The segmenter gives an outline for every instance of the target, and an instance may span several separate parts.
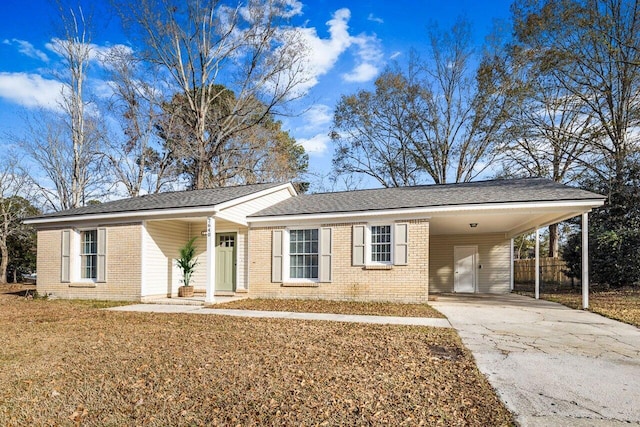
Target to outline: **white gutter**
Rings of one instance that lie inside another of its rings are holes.
[[[109,213],[91,214],[35,218],[23,220],[25,224],[46,224],[75,222],[109,220],[128,218],[137,219],[143,218],[147,219],[159,217],[169,217],[192,216],[215,216],[218,212],[215,205],[206,207],[188,208],[159,209],[157,210],[152,209],[137,211],[133,211]]]

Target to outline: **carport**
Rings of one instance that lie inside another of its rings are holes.
[[[493,200],[482,200],[477,203],[458,204],[434,207],[428,210],[430,227],[430,288],[437,292],[474,293],[499,293],[502,289],[491,289],[487,284],[494,273],[496,283],[506,281],[503,275],[508,274],[509,290],[513,290],[514,271],[513,239],[525,233],[535,232],[535,298],[539,300],[540,284],[540,230],[546,227],[575,217],[581,217],[582,243],[582,304],[585,309],[589,306],[588,231],[588,213],[604,203],[605,197],[579,189],[564,186],[541,191],[539,187],[532,187],[528,194],[524,188],[522,194],[496,194]],[[478,279],[474,276],[484,274],[484,286],[477,286]],[[508,272],[503,264],[508,255]],[[510,251],[501,257],[499,251]],[[466,282],[470,283],[468,287],[458,285]],[[493,269],[491,273],[485,272],[487,268]],[[501,269],[502,275],[493,272]],[[449,283],[453,275],[453,286]]]

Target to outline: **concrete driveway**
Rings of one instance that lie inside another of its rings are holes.
[[[509,409],[516,414],[516,421],[523,426],[557,426],[640,425],[640,329],[588,312],[569,309],[558,304],[513,294],[503,295],[441,295],[431,304],[447,316],[475,357],[478,367],[487,377]]]

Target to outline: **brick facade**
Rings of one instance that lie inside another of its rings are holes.
[[[73,299],[124,300],[139,301],[141,292],[141,224],[106,225],[107,250],[106,255],[106,283],[94,283],[77,280],[79,276],[79,235],[72,229],[71,259],[72,279],[70,283],[61,283],[62,249],[62,229],[38,230],[37,243],[38,248],[37,257],[38,274],[37,291],[41,294],[50,294],[54,297]]]
[[[328,283],[316,283],[304,285],[288,283],[271,283],[271,246],[273,227],[249,228],[249,296],[255,298],[288,298],[402,302],[407,303],[425,302],[428,298],[429,255],[429,223],[425,221],[396,221],[409,223],[409,251],[408,265],[395,265],[388,269],[375,269],[359,266],[352,266],[352,223],[324,224],[319,226],[332,228],[332,281]]]

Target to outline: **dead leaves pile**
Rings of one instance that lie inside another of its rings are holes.
[[[589,299],[589,310],[609,318],[621,321],[635,326],[640,327],[640,288],[625,289],[605,291],[591,292]],[[575,309],[580,309],[582,306],[582,295],[578,293],[560,292],[554,293],[542,293],[541,297],[545,299],[559,303]]]
[[[218,316],[180,315],[108,312],[61,301],[28,301],[24,299],[7,299],[0,295],[0,418],[0,425],[196,425],[509,425],[512,417],[499,401],[453,330],[417,327],[370,325],[273,319],[248,319]]]
[[[211,308],[228,309],[298,312],[367,315],[414,317],[445,318],[442,314],[427,304],[407,304],[372,302],[333,301],[319,300],[284,299],[244,299],[222,304],[216,304]]]

